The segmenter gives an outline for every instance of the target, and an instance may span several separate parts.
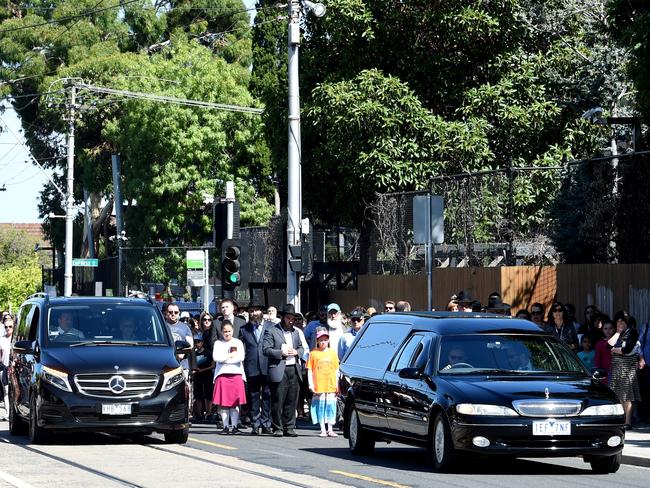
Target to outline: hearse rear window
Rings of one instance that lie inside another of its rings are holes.
[[[411,325],[402,323],[376,322],[371,322],[366,325],[366,329],[346,358],[344,363],[356,366],[385,371],[395,352],[409,333]]]

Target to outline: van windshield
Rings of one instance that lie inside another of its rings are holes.
[[[51,344],[58,344],[67,345],[84,343],[89,345],[118,343],[123,344],[154,343],[167,345],[168,341],[164,325],[153,307],[134,304],[98,303],[96,304],[78,304],[54,306],[49,309],[47,319],[47,342]]]
[[[438,371],[442,374],[465,374],[478,372],[515,373],[519,374],[534,373],[586,373],[585,368],[575,354],[556,339],[548,336],[506,334],[500,335],[474,334],[472,335],[459,335],[443,337],[440,343],[439,364]]]

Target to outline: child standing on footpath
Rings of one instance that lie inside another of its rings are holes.
[[[329,348],[329,333],[325,330],[319,330],[316,335],[316,348],[311,351],[307,364],[308,380],[309,387],[313,394],[311,406],[311,417],[314,424],[318,423],[321,427],[320,437],[338,437],[333,430],[333,426],[336,421],[337,395],[338,390],[337,382],[339,363],[337,352]]]

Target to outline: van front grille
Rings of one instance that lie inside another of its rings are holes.
[[[159,381],[159,376],[154,374],[149,374],[127,373],[122,374],[102,373],[93,373],[91,374],[79,374],[74,377],[74,382],[80,393],[86,396],[104,398],[145,398],[151,396],[155,391]]]

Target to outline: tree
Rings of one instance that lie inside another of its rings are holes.
[[[0,27],[0,55],[3,62],[2,77],[8,81],[16,109],[20,115],[31,151],[38,157],[48,157],[50,168],[65,167],[66,99],[61,78],[81,78],[94,85],[246,106],[257,105],[247,89],[250,79],[251,43],[247,12],[241,0],[213,0],[169,2],[130,1],[121,3],[84,0],[57,2],[52,9],[41,9],[40,2],[17,2],[18,8]],[[263,224],[271,214],[270,198],[272,190],[269,154],[261,136],[262,124],[260,117],[107,97],[81,91],[78,96],[82,116],[76,126],[75,201],[82,202],[84,190],[90,193],[94,207],[97,250],[111,255],[114,244],[107,239],[112,231],[100,206],[103,196],[109,209],[112,202],[111,154],[121,153],[123,160],[123,193],[128,204],[127,231],[133,245],[200,244],[212,226],[211,213],[205,214],[204,194],[219,195],[227,180],[235,180],[244,224]],[[62,212],[61,196],[50,185],[43,191],[42,214]],[[59,222],[47,226],[48,234],[58,247],[62,245],[63,227]],[[58,173],[55,178],[62,188],[64,175]]]
[[[302,155],[305,206],[326,223],[362,226],[365,205],[374,191],[405,191],[425,188],[429,177],[487,170],[504,172],[513,165],[540,169],[515,174],[514,199],[517,233],[526,236],[548,230],[562,174],[545,168],[562,165],[565,161],[595,155],[606,141],[607,131],[579,119],[582,113],[593,106],[613,107],[626,87],[623,50],[612,50],[604,0],[501,0],[493,2],[462,0],[451,2],[424,0],[397,3],[389,0],[333,0],[328,3],[328,15],[317,19],[307,14],[301,51]],[[472,230],[471,239],[498,240],[509,197],[506,184],[489,201],[464,203],[490,210]],[[275,104],[286,86],[279,83],[273,92],[260,95],[267,104],[268,122],[281,121],[287,107]],[[274,42],[267,36],[260,47],[267,57],[277,49],[279,36]],[[276,165],[286,157],[277,139],[272,147]],[[462,229],[450,228],[452,235],[460,235]],[[276,67],[285,69],[279,56]],[[329,178],[335,185],[321,185]],[[277,122],[276,135],[284,128]]]
[[[40,289],[42,285],[42,276],[39,258],[34,249],[35,240],[23,231],[19,231],[11,229],[0,229],[0,308],[16,310],[26,297]]]

